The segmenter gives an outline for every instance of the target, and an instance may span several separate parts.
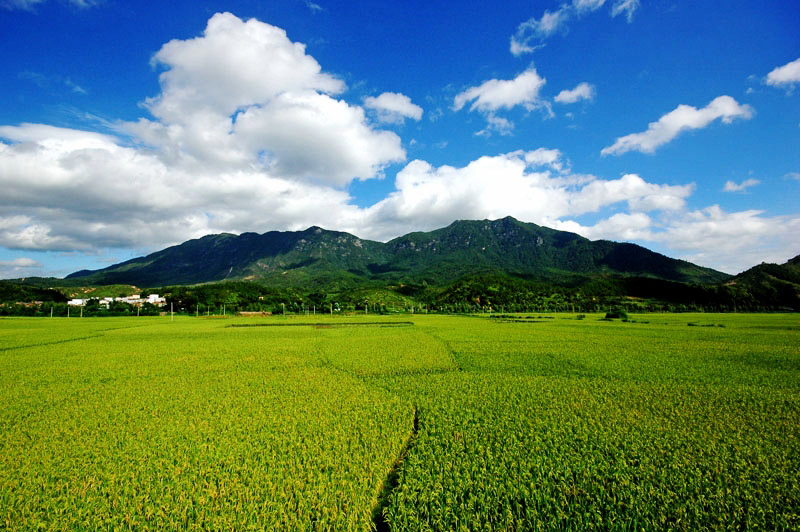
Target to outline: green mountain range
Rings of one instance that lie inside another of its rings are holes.
[[[456,221],[447,227],[428,232],[414,232],[384,243],[361,239],[351,234],[314,227],[301,231],[210,235],[99,270],[83,270],[67,276],[67,280],[84,284],[131,284],[141,286],[185,285],[230,280],[251,280],[282,286],[303,286],[311,282],[324,284],[339,281],[355,283],[372,281],[445,285],[469,275],[497,274],[558,284],[580,284],[590,278],[603,275],[652,278],[685,283],[718,283],[731,279],[727,274],[661,255],[634,244],[589,240],[576,234],[552,229],[506,217],[498,220]]]

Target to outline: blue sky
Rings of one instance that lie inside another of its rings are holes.
[[[783,1],[704,1],[588,0],[457,4],[452,2],[179,1],[159,3],[110,0],[0,0],[0,278],[67,274],[80,269],[102,267],[210,233],[302,229],[315,224],[378,240],[445,226],[457,219],[515,218],[600,239],[635,242],[668,255],[735,274],[763,261],[782,263],[800,250],[800,3]]]

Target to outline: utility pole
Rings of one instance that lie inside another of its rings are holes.
[[[171,321],[174,321],[174,313],[173,304],[171,301],[170,305]]]

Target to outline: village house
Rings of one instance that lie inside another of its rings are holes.
[[[148,303],[157,306],[162,307],[166,305],[166,299],[158,294],[149,294],[145,300],[139,294],[130,296],[113,298],[111,297],[106,297],[100,300],[99,304],[107,308],[114,302],[120,302],[139,307],[144,303]],[[83,298],[73,298],[67,302],[68,305],[73,306],[77,306],[84,307],[89,301],[89,299]]]

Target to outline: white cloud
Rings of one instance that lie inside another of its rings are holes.
[[[413,103],[409,97],[400,93],[385,92],[376,97],[369,97],[364,100],[364,106],[377,111],[378,119],[382,122],[389,123],[402,124],[405,118],[409,118],[418,121],[422,118],[423,108]]]
[[[725,183],[723,190],[727,192],[737,192],[744,191],[749,188],[760,184],[759,179],[747,179],[740,183],[735,182],[730,180]]]
[[[146,100],[146,106],[157,120],[141,119],[137,122],[119,124],[118,128],[154,149],[166,164],[206,169],[212,167],[222,170],[259,168],[288,178],[313,179],[342,186],[353,179],[366,179],[379,176],[387,164],[405,160],[399,136],[391,132],[374,130],[368,125],[363,109],[333,97],[345,89],[344,83],[323,71],[315,59],[305,53],[305,46],[289,40],[284,30],[253,19],[244,22],[228,12],[211,16],[202,38],[169,41],[154,55],[152,63],[167,68],[160,74],[161,94]]]
[[[575,103],[581,100],[592,100],[595,94],[595,90],[594,86],[586,82],[582,82],[573,89],[569,90],[563,90],[553,99],[557,102],[566,104]]]
[[[461,168],[449,166],[434,167],[425,161],[413,160],[396,176],[396,190],[385,199],[364,211],[365,227],[369,227],[373,238],[386,238],[397,235],[397,228],[432,229],[446,225],[455,219],[499,218],[508,215],[547,226],[556,226],[566,218],[599,211],[610,206],[623,204],[638,211],[671,210],[683,207],[694,186],[671,186],[648,183],[638,176],[630,174],[614,180],[602,180],[589,176],[571,175],[560,151],[541,148],[533,151],[518,151],[490,157],[484,156]]]
[[[539,47],[536,43],[540,43],[554,33],[565,29],[571,14],[570,7],[565,5],[553,12],[545,11],[539,19],[532,18],[520,24],[517,29],[515,34],[510,38],[510,51],[515,57],[526,53],[531,53]]]
[[[595,11],[599,9],[605,4],[605,0],[573,0],[572,4],[575,9],[578,13],[591,12]]]
[[[483,135],[496,131],[502,134],[510,134],[514,124],[504,118],[496,116],[496,111],[512,109],[517,106],[521,106],[530,111],[540,107],[552,114],[549,103],[539,97],[539,91],[547,81],[537,74],[535,67],[531,67],[510,80],[503,80],[493,79],[485,81],[481,85],[469,88],[456,95],[454,99],[453,110],[460,111],[467,103],[471,102],[470,111],[478,111],[484,113],[488,123],[487,128],[477,133]]]
[[[32,11],[36,5],[41,3],[46,0],[3,0],[0,6],[10,10],[17,9],[23,10]]]
[[[37,267],[41,267],[41,263],[33,259],[28,258],[24,257],[20,257],[9,261],[0,260],[0,266],[6,267],[25,268]]]
[[[308,92],[301,94],[285,93],[275,99],[272,105],[251,108],[239,115],[234,130],[235,136],[252,154],[264,149],[272,150],[266,168],[277,175],[294,178],[315,178],[321,181],[344,186],[354,178],[367,179],[376,176],[387,162],[400,162],[406,157],[400,146],[400,139],[396,134],[386,131],[376,132],[367,127],[363,110],[323,94]]]
[[[781,263],[800,252],[800,219],[797,215],[769,217],[763,216],[763,211],[752,210],[726,213],[717,204],[704,209],[680,213],[660,222],[640,212],[615,214],[590,226],[584,226],[572,220],[555,222],[552,227],[574,232],[590,239],[631,240],[646,244],[656,243],[669,249],[672,256],[732,274],[739,273],[761,262]]]
[[[85,95],[88,94],[88,91],[68,78],[64,78],[60,76],[47,76],[38,72],[28,71],[24,71],[18,74],[18,78],[32,82],[33,84],[42,89],[52,89],[62,85],[68,88],[73,93]]]
[[[563,161],[563,154],[557,149],[548,149],[543,147],[531,151],[523,152],[525,162],[531,167],[539,167],[543,166],[548,167],[561,173],[569,165]]]
[[[685,200],[693,191],[694,185],[679,185],[675,186],[651,184],[635,174],[627,174],[616,180],[597,180],[588,184],[572,196],[570,203],[571,207],[570,214],[581,214],[587,212],[595,212],[604,206],[626,201],[630,209],[640,211],[663,210],[676,210],[685,207]]]
[[[795,179],[794,180],[800,181],[800,172],[790,172],[784,175],[785,178]]]
[[[800,83],[800,58],[799,58],[782,66],[776,68],[769,72],[766,78],[766,84],[773,86],[786,88],[790,90],[798,83]]]
[[[721,119],[722,123],[729,124],[736,118],[749,119],[753,114],[753,109],[748,105],[741,105],[729,96],[724,95],[714,99],[705,107],[701,109],[686,105],[680,105],[672,111],[661,117],[658,121],[650,123],[647,130],[643,132],[631,134],[618,138],[614,144],[605,148],[601,151],[602,155],[612,154],[617,155],[623,154],[629,151],[639,151],[645,153],[652,153],[660,146],[667,143],[684,131],[703,128],[707,126],[716,119]]]
[[[568,23],[573,16],[581,17],[597,11],[605,5],[605,0],[574,0],[570,3],[563,3],[560,8],[554,11],[546,10],[539,19],[533,17],[519,25],[515,33],[510,37],[510,52],[515,56],[533,52],[542,47],[544,41],[556,33],[566,33]],[[615,17],[621,14],[625,15],[628,22],[632,21],[633,14],[639,6],[639,0],[615,0],[611,10],[611,16]]]
[[[651,229],[652,219],[645,213],[635,212],[637,213],[617,213],[606,219],[601,220],[592,226],[584,226],[571,220],[556,223],[555,228],[564,231],[569,231],[593,240],[601,239],[619,241],[651,240],[653,236]]]
[[[283,30],[254,20],[245,22],[227,13],[212,16],[202,37],[168,42],[155,56],[152,63],[166,67],[159,77],[163,91],[145,102],[154,118],[112,124],[118,136],[33,124],[0,127],[0,246],[17,249],[90,251],[105,248],[153,249],[213,232],[304,228],[312,224],[335,228],[357,218],[360,211],[340,187],[355,179],[380,178],[386,165],[406,159],[398,135],[370,127],[363,110],[334,97],[346,87],[341,81],[326,73],[301,44],[291,42]]]
[[[12,10],[17,9],[29,11],[33,11],[36,6],[47,1],[45,0],[3,0],[0,3],[0,7]],[[93,7],[100,4],[102,0],[69,0],[69,3],[78,8],[86,8]]]
[[[628,22],[632,22],[634,12],[639,8],[640,2],[639,0],[617,0],[612,7],[611,14],[614,17],[624,14]]]
[[[653,239],[666,243],[672,250],[683,253],[682,258],[699,264],[708,265],[729,273],[737,273],[762,262],[783,262],[800,251],[800,217],[795,216],[763,217],[763,211],[751,210],[729,213],[714,205],[701,210],[693,211],[680,218],[670,221],[662,233]]]
[[[487,126],[483,129],[475,132],[475,136],[482,136],[489,137],[493,132],[503,136],[507,136],[512,135],[514,127],[514,123],[505,118],[497,116],[493,113],[486,114]]]
[[[0,279],[8,279],[26,277],[36,274],[41,274],[42,266],[40,262],[30,258],[24,257],[20,257],[10,260],[0,260]]]
[[[68,79],[67,80],[66,78],[65,83],[72,91],[72,92],[85,95],[89,93],[84,89],[84,88],[80,86]]]
[[[463,108],[466,103],[472,101],[471,111],[477,110],[486,112],[512,108],[518,105],[523,105],[526,109],[531,110],[540,105],[539,90],[547,81],[538,75],[535,68],[531,67],[511,80],[502,80],[494,79],[488,80],[478,86],[469,88],[455,96],[453,109],[457,111]]]
[[[330,74],[324,73],[316,60],[305,53],[305,45],[290,41],[283,29],[252,19],[244,21],[229,13],[217,13],[210,18],[202,37],[184,40],[173,40],[164,45],[152,58],[153,66],[163,65],[166,69],[159,77],[162,91],[160,95],[147,101],[147,107],[157,118],[173,123],[180,123],[197,110],[211,110],[226,115],[231,115],[242,107],[266,104],[281,93],[312,90],[328,94],[338,94],[345,89],[344,83]]]
[[[101,135],[65,130],[61,136],[42,128],[21,126],[18,130],[6,126],[0,134],[17,142],[11,145],[0,142],[0,186],[5,192],[0,198],[0,245],[16,249],[89,251],[100,248],[158,248],[210,233],[249,230],[265,231],[276,228],[301,229],[313,223],[334,228],[358,209],[349,205],[348,193],[331,187],[273,176],[261,169],[219,171],[212,168],[205,171],[168,164],[149,151],[123,146]],[[45,133],[40,140],[29,140],[36,129]]]

